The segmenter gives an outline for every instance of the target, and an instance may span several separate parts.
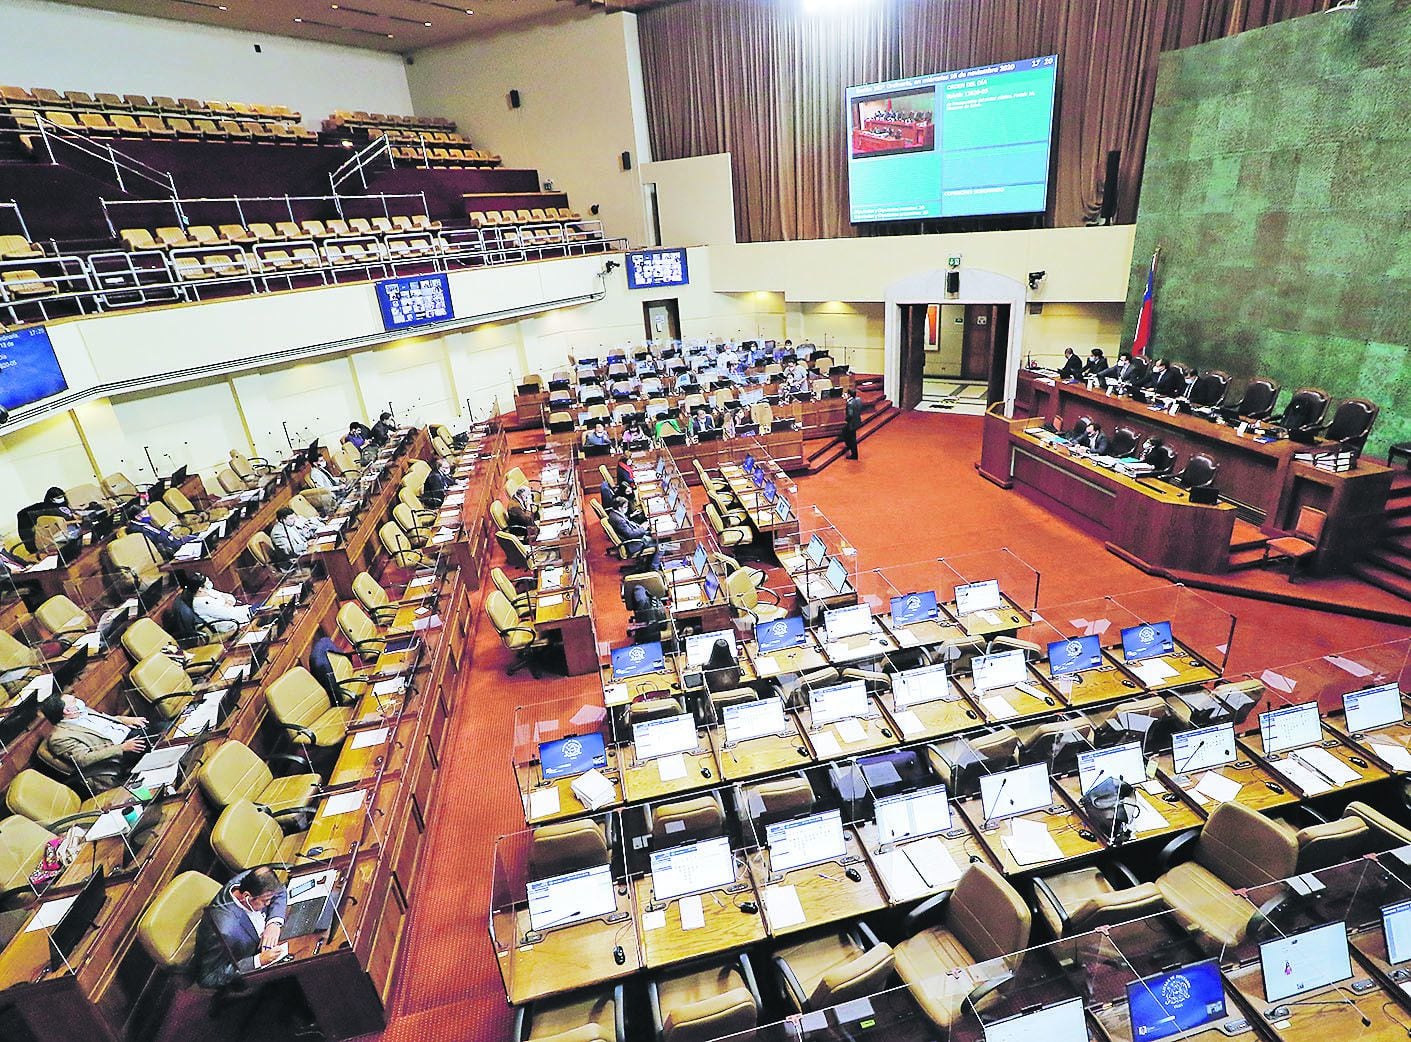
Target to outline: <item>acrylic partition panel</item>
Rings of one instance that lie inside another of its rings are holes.
[[[949,604],[955,604],[955,588],[994,580],[998,582],[1001,597],[1023,613],[1031,613],[1039,602],[1040,573],[1007,548],[1001,549],[950,556],[938,559],[935,581],[938,593]]]
[[[1230,654],[1230,648],[1236,636],[1237,616],[1223,609],[1209,596],[1179,584],[1171,584],[1127,593],[1115,594],[1113,599],[1143,623],[1170,622],[1171,632],[1179,647],[1190,651],[1217,673],[1222,672]]]
[[[618,753],[613,743],[613,729],[599,692],[595,690],[515,709],[512,751],[512,766],[524,805],[526,821],[533,825],[563,820],[621,804],[622,797]]]

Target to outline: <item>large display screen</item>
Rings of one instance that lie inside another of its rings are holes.
[[[0,407],[11,410],[65,391],[68,386],[45,326],[36,326],[7,332],[0,332]]]
[[[851,219],[853,223],[1042,212],[1046,208],[1058,58],[1053,55],[846,89],[846,116]]]
[[[392,331],[447,320],[454,317],[454,309],[447,274],[430,274],[383,280],[375,284],[385,330]]]
[[[661,249],[628,253],[626,261],[628,288],[632,290],[687,285],[689,281],[687,253],[684,249]]]

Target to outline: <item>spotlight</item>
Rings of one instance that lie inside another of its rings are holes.
[[[1028,285],[1030,290],[1038,290],[1040,283],[1046,278],[1046,271],[1028,272]]]

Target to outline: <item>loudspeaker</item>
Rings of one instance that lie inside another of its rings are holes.
[[[632,167],[632,159],[629,151],[623,151],[620,156],[621,166],[623,171],[629,171]]]
[[[1115,217],[1118,200],[1118,182],[1119,178],[1121,154],[1121,150],[1111,150],[1107,154],[1102,196],[1100,210],[1100,216],[1106,221],[1111,222]]]
[[[957,271],[947,271],[945,277],[945,293],[953,295],[958,294],[960,289],[960,273]]]
[[[510,108],[515,109],[521,107],[521,100],[519,91],[516,89],[511,89],[508,94],[508,100]]]

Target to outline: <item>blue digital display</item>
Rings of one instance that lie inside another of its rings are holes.
[[[539,747],[541,774],[545,781],[586,773],[589,769],[606,767],[607,760],[603,735],[595,732],[586,735],[574,736],[543,743]]]
[[[801,616],[791,616],[782,619],[756,625],[756,642],[761,653],[768,654],[802,645],[806,640],[804,620]]]
[[[68,389],[68,384],[57,359],[46,326],[37,326],[0,333],[0,406],[11,410],[60,393]]]
[[[1213,959],[1176,970],[1131,982],[1126,985],[1133,1042],[1146,1042],[1190,1030],[1224,1017],[1226,1013],[1225,994],[1217,960]]]
[[[375,286],[385,329],[391,331],[404,329],[451,319],[455,317],[448,276],[443,272],[378,281]]]
[[[663,650],[660,642],[641,643],[614,649],[611,654],[613,677],[617,680],[627,679],[652,673],[665,671],[665,662]]]
[[[1070,675],[1099,667],[1101,663],[1101,647],[1099,635],[1085,635],[1049,643],[1047,650],[1051,676]]]
[[[661,249],[628,253],[626,261],[628,289],[641,289],[687,285],[689,281],[687,254],[685,249]]]
[[[905,626],[936,619],[939,612],[935,591],[924,591],[891,598],[891,619],[894,624]]]
[[[1158,623],[1147,623],[1122,629],[1121,634],[1125,661],[1129,663],[1173,653],[1174,645],[1169,621]]]

